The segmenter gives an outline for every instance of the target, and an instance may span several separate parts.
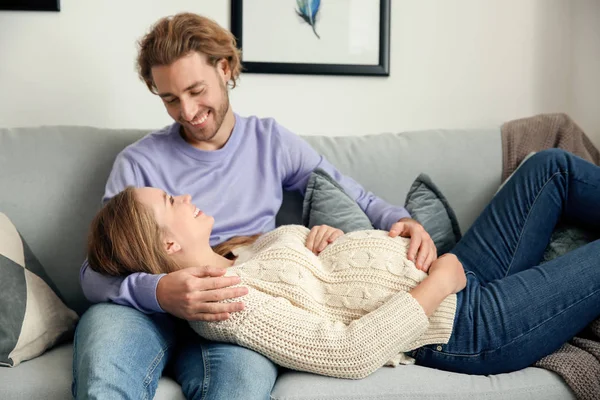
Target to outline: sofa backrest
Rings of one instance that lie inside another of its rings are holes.
[[[85,245],[89,223],[100,206],[100,200],[115,157],[124,147],[143,136],[148,131],[105,129],[71,126],[53,126],[28,128],[0,129],[0,211],[8,215],[56,284],[68,306],[81,313],[89,306],[82,293],[79,284],[79,269],[85,256]],[[390,203],[403,205],[408,188],[417,175],[422,172],[428,173],[448,199],[456,213],[463,232],[468,228],[499,186],[501,174],[500,130],[495,128],[482,130],[425,131],[352,137],[306,137],[307,141],[341,170]],[[299,195],[286,194],[278,222],[300,222],[301,200]]]

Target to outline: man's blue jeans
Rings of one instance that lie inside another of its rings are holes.
[[[538,153],[525,162],[486,208],[468,232],[452,251],[463,264],[467,277],[467,287],[458,294],[458,306],[452,335],[448,344],[425,346],[414,353],[418,364],[447,370],[472,374],[495,374],[522,369],[556,350],[600,315],[600,241],[597,240],[567,254],[540,265],[544,251],[559,220],[598,230],[600,226],[600,168],[563,150],[552,149]]]
[[[132,308],[109,303],[93,305],[83,316],[77,327],[74,345],[73,376],[73,395],[78,399],[152,399],[164,370],[180,384],[187,399],[268,399],[277,376],[277,367],[265,357],[248,349],[234,345],[203,340],[189,328],[186,322],[178,320],[167,314],[146,315]]]

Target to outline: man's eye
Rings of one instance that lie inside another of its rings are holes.
[[[204,89],[202,89],[196,92],[190,92],[192,96],[196,96],[202,94],[204,91]]]
[[[171,205],[175,204],[174,203],[174,198],[173,196],[169,196],[169,200]]]
[[[172,98],[174,99],[165,99],[164,101],[168,104],[175,104],[173,103],[177,102],[178,99],[176,98]]]

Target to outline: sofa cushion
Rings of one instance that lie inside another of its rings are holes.
[[[513,373],[488,376],[478,376],[454,373],[413,365],[407,365],[394,368],[385,367],[378,370],[367,378],[359,380],[347,380],[315,375],[302,372],[286,371],[280,374],[271,395],[272,400],[444,400],[506,400],[535,400],[559,400],[576,399],[568,387],[555,373],[537,368],[527,368]]]
[[[437,249],[438,256],[446,253],[452,249],[461,238],[461,233],[457,219],[453,210],[444,196],[427,174],[422,173],[414,181],[407,195],[405,206],[413,219],[417,220],[421,224],[431,237]]]
[[[310,176],[308,182],[303,204],[303,224],[309,228],[319,225],[327,225],[340,229],[345,233],[358,230],[373,229],[372,225],[368,217],[358,205],[344,190],[339,183],[332,178],[328,173],[321,169],[316,169]]]
[[[0,370],[0,399],[7,400],[29,400],[33,399],[56,400],[72,399],[71,386],[73,374],[72,364],[73,356],[73,345],[69,343],[55,347],[36,359],[23,363],[17,368],[10,369],[6,368]],[[181,388],[174,380],[168,377],[161,377],[154,400],[185,400]]]
[[[43,268],[5,213],[0,213],[0,304],[0,365],[13,367],[24,361],[37,357],[72,331],[78,318],[75,312],[67,308],[51,287],[54,286],[47,276]]]

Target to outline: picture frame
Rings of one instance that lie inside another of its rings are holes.
[[[21,11],[51,11],[60,12],[60,0],[2,0],[0,3],[0,10]]]
[[[238,48],[242,49],[242,71],[250,73],[374,76],[390,76],[390,40],[391,0],[321,0],[250,0],[231,0],[231,31],[236,38]],[[316,4],[317,10],[310,10],[310,6]]]

